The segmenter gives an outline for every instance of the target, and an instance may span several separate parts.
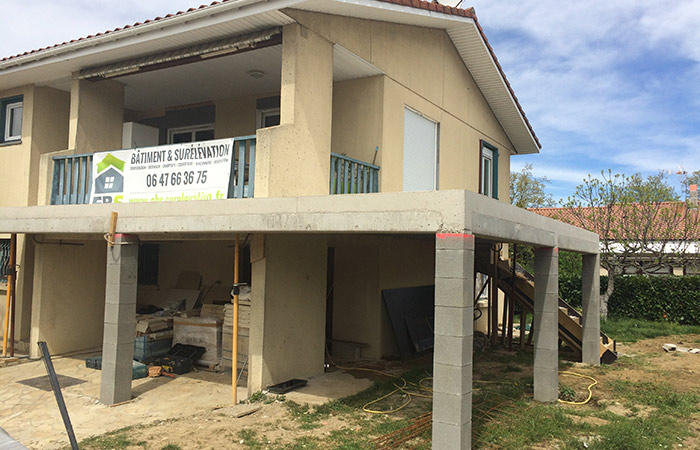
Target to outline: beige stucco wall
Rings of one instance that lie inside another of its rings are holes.
[[[344,236],[331,238],[328,245],[335,248],[333,311],[333,339],[365,343],[370,344],[362,350],[362,358],[378,358],[399,353],[383,300],[381,291],[385,289],[430,285],[434,284],[434,243],[432,239],[421,239],[381,236]]]
[[[32,355],[36,355],[36,343],[41,340],[46,341],[52,354],[57,354],[98,347],[102,345],[106,272],[106,244],[102,241],[87,241],[77,245],[37,244],[34,283],[34,300],[32,308],[31,347]]]
[[[32,114],[34,91],[34,86],[26,86],[16,89],[0,92],[0,99],[19,95],[23,95],[23,106],[22,139],[20,143],[11,143],[0,146],[0,161],[2,161],[2,173],[0,177],[0,206],[27,206],[29,189],[27,181],[30,175],[31,147]]]
[[[39,196],[45,194],[38,191],[40,174],[40,157],[44,154],[68,148],[68,131],[70,108],[70,93],[47,87],[35,87],[34,94],[31,135],[32,141],[32,151],[30,165],[29,190],[29,201],[33,206],[40,203]]]
[[[122,144],[124,109],[124,85],[116,81],[108,80],[93,82],[82,80],[74,80],[71,89],[70,114],[70,123],[68,143],[68,148],[74,149],[76,154],[90,153],[109,150],[120,149]]]
[[[403,186],[403,126],[404,108],[408,106],[440,123],[439,189],[478,189],[479,153],[479,140],[484,139],[499,149],[499,190],[499,198],[507,202],[508,157],[513,147],[447,35],[444,31],[383,22],[334,16],[289,9],[287,13],[300,23],[332,42],[337,43],[372,64],[385,73],[383,86],[379,88],[368,80],[336,84],[335,94],[345,101],[334,100],[333,148],[342,150],[350,156],[371,151],[380,146],[377,162],[380,166],[380,191],[401,191]],[[378,129],[382,132],[381,143],[372,145],[368,142],[359,142],[363,150],[345,151],[354,147],[351,129],[367,129],[366,141],[377,141],[371,137]],[[383,104],[379,109],[374,98],[368,98],[367,88],[374,87],[373,93],[383,92]],[[362,116],[357,113],[358,105],[352,101],[365,102]],[[335,124],[338,116],[349,119],[349,123]],[[361,160],[371,161],[371,154]]]
[[[255,175],[255,197],[285,197],[294,196],[327,195],[329,187],[333,77],[333,48],[331,43],[311,30],[297,24],[284,26],[283,37],[281,96],[281,122],[279,126],[258,130]]]
[[[40,172],[39,168],[41,154],[66,147],[68,126],[68,94],[58,90],[44,87],[27,86],[14,90],[0,93],[0,99],[23,94],[22,142],[0,146],[0,159],[3,169],[0,179],[0,206],[29,206],[38,204],[38,191]],[[20,234],[17,240],[17,262],[19,269],[16,283],[15,340],[28,340],[30,334],[32,285],[34,258],[34,248],[30,239]],[[0,318],[4,313],[4,301],[0,307]]]
[[[267,234],[264,239],[264,256],[256,261],[256,253],[252,248],[252,285],[249,375],[249,391],[254,392],[292,378],[306,378],[322,374],[324,370],[325,328],[325,300],[327,249],[326,237],[318,235]]]
[[[374,157],[376,148],[381,147],[377,157],[376,164],[381,164],[382,146],[382,131],[383,127],[382,114],[384,91],[384,83],[382,75],[373,77],[344,81],[334,83],[333,98],[332,152],[371,163]]]
[[[278,92],[270,92],[272,93],[261,94],[231,99],[225,99],[215,100],[215,139],[246,136],[256,134],[257,112],[257,100],[263,98],[272,97],[280,94]]]
[[[159,277],[158,284],[161,289],[167,289],[175,287],[179,274],[184,271],[195,271],[202,274],[202,288],[207,288],[218,279],[222,282],[222,286],[231,286],[233,281],[234,241],[198,241],[164,242],[160,244],[159,255]]]

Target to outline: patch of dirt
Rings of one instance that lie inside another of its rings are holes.
[[[700,392],[700,354],[665,352],[662,347],[666,342],[684,346],[698,346],[691,343],[700,339],[700,335],[681,335],[679,336],[668,336],[644,340],[634,343],[621,343],[617,345],[618,354],[624,357],[631,357],[631,361],[627,361],[623,358],[611,366],[609,370],[601,374],[598,369],[576,364],[572,371],[594,376],[599,382],[594,388],[594,398],[609,398],[611,393],[608,380],[622,380],[632,382],[657,382],[661,380],[670,385],[673,389],[681,392],[686,391]]]
[[[599,400],[597,405],[603,407],[607,411],[617,415],[629,417],[634,416],[645,418],[649,416],[653,412],[658,409],[643,405],[635,405],[633,409],[626,407],[617,401],[611,400]]]
[[[334,416],[320,422],[320,427],[309,429],[301,429],[297,423],[290,420],[286,407],[281,403],[263,404],[261,409],[252,414],[239,418],[226,409],[214,410],[175,421],[160,421],[144,427],[131,429],[126,432],[127,439],[138,444],[126,447],[130,450],[159,450],[169,444],[176,444],[183,450],[218,449],[239,449],[250,448],[241,437],[240,432],[249,431],[266,449],[268,444],[274,443],[284,446],[302,437],[326,438],[332,431],[347,427],[347,423]]]
[[[592,416],[581,416],[569,415],[572,421],[577,424],[584,423],[589,424],[595,426],[600,426],[605,425],[609,423],[609,421],[604,419]]]

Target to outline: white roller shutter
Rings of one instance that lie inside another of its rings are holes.
[[[403,191],[428,191],[437,189],[436,180],[437,143],[438,135],[438,124],[405,107],[404,128],[403,186]]]

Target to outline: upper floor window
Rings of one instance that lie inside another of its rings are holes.
[[[23,104],[23,96],[17,96],[0,100],[0,113],[2,117],[1,123],[3,127],[2,140],[4,142],[20,141],[21,139]]]
[[[482,140],[481,142],[480,171],[480,193],[493,198],[498,199],[498,149],[494,146],[489,144]]]
[[[256,104],[256,110],[257,114],[256,121],[256,129],[280,125],[281,120],[280,111],[280,96],[272,96],[274,97],[269,97],[257,99]]]
[[[168,143],[171,144],[198,142],[214,139],[214,125],[212,124],[198,126],[174,128],[169,129]]]
[[[403,192],[420,191],[429,191],[438,189],[439,136],[439,123],[408,107],[404,108],[403,187]]]

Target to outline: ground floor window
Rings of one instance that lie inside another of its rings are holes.
[[[156,243],[148,243],[139,245],[138,266],[138,285],[158,285],[159,253],[160,246]]]
[[[10,244],[10,239],[0,239],[0,284],[7,283],[7,275],[9,274]]]

